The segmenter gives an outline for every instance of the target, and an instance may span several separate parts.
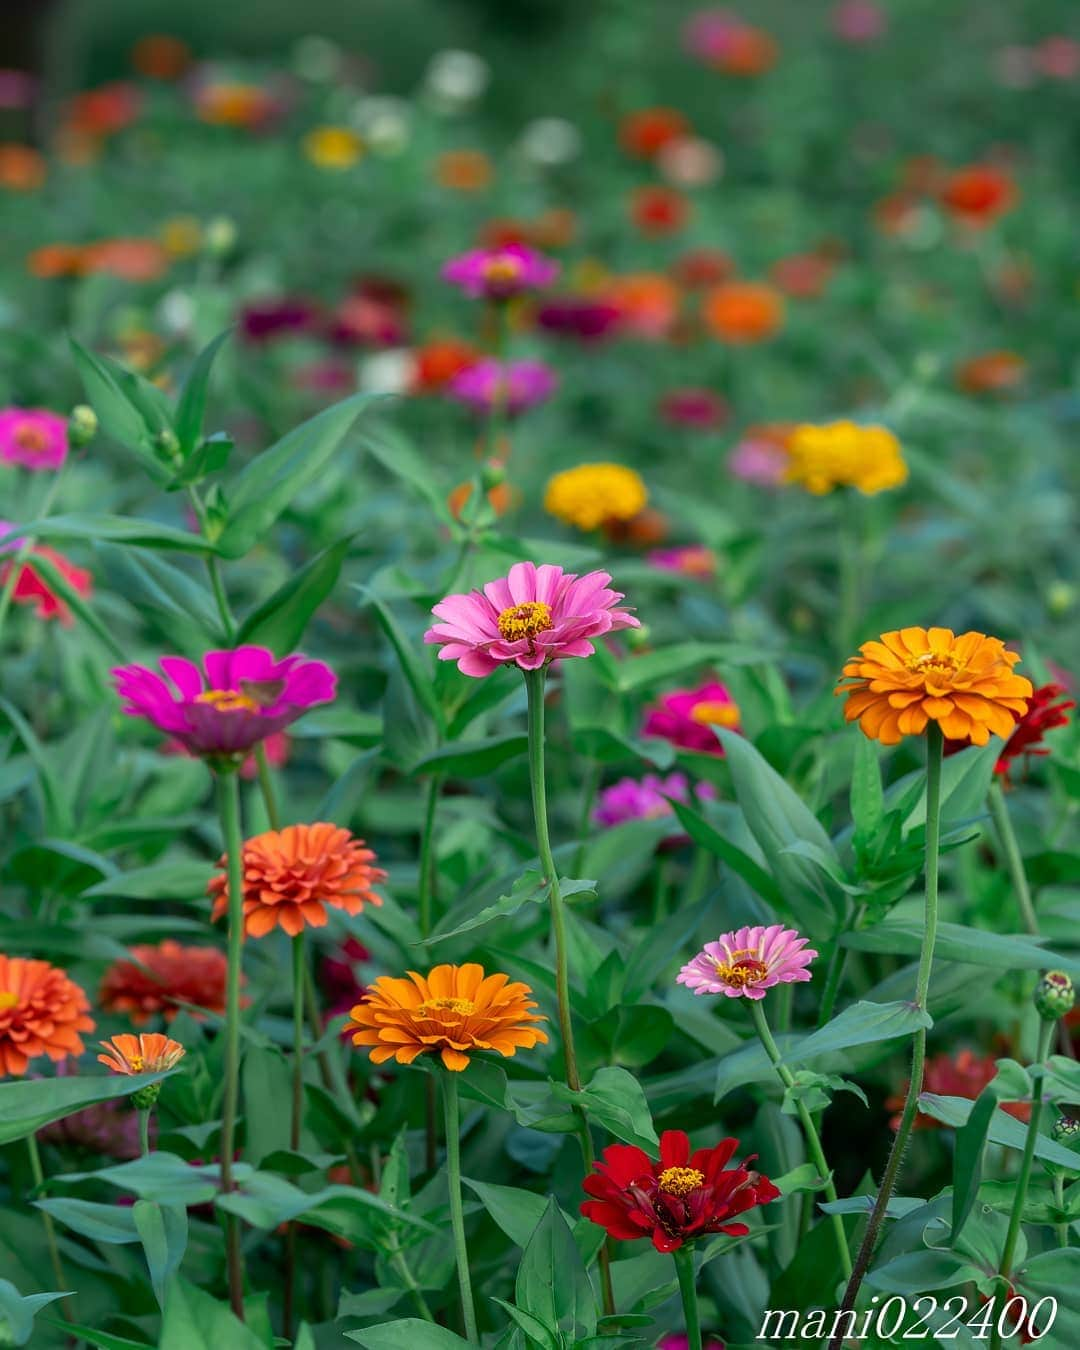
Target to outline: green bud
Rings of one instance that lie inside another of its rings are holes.
[[[1045,593],[1045,602],[1050,613],[1056,617],[1061,617],[1075,606],[1077,599],[1077,591],[1074,586],[1063,580],[1056,580],[1049,585]]]
[[[158,432],[155,438],[155,447],[160,457],[165,460],[171,462],[175,461],[179,455],[180,445],[178,438],[172,428],[166,428]]]
[[[486,460],[482,466],[480,474],[482,488],[486,493],[506,481],[506,465],[500,460]]]
[[[154,1083],[144,1087],[131,1094],[130,1100],[133,1107],[137,1110],[149,1110],[154,1106],[159,1096],[161,1087],[161,1083]]]
[[[68,422],[68,436],[71,446],[76,449],[81,448],[91,441],[97,434],[99,426],[98,418],[92,407],[85,404],[81,404],[74,407],[71,411]]]
[[[1068,1147],[1075,1148],[1080,1146],[1080,1118],[1062,1114],[1053,1124],[1051,1128],[1051,1139]]]
[[[207,223],[204,233],[204,241],[207,252],[216,257],[223,257],[231,252],[235,246],[237,238],[237,231],[235,223],[231,218],[222,216],[213,219]]]
[[[1064,972],[1055,970],[1044,973],[1035,989],[1033,997],[1036,1009],[1043,1020],[1055,1021],[1066,1015],[1073,1007],[1075,1000],[1075,990],[1071,978]]]
[[[650,631],[644,623],[639,627],[626,630],[627,642],[630,649],[641,649],[646,648],[650,645],[651,637]]]

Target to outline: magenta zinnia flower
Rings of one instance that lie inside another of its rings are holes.
[[[648,553],[646,560],[649,565],[658,570],[676,573],[701,578],[707,578],[715,575],[717,568],[717,557],[713,551],[701,545],[686,545],[653,550]]]
[[[11,464],[19,464],[31,470],[38,471],[60,469],[68,453],[67,423],[64,418],[47,410],[10,407],[0,411],[0,461]]]
[[[503,300],[527,290],[536,289],[550,284],[559,274],[558,264],[525,245],[512,243],[498,248],[486,248],[473,250],[448,261],[441,270],[443,279],[458,286],[471,297]]]
[[[538,669],[554,659],[589,656],[595,651],[590,639],[620,629],[640,626],[638,619],[625,609],[616,608],[624,595],[608,588],[611,577],[607,572],[593,572],[579,578],[552,564],[515,563],[507,577],[488,582],[481,591],[450,595],[432,608],[439,621],[424,634],[426,644],[440,644],[439,660],[455,660],[463,674],[482,678],[501,665],[514,663],[524,670]]]
[[[781,923],[769,926],[743,927],[710,943],[680,971],[676,982],[685,985],[698,995],[721,994],[731,998],[744,996],[756,1000],[762,999],[767,989],[779,983],[804,982],[812,978],[807,967],[819,953],[806,947],[808,941],[793,930],[786,930]]]
[[[669,798],[684,802],[690,801],[690,784],[685,774],[674,772],[665,777],[649,773],[639,780],[625,777],[601,792],[592,816],[596,823],[609,827],[631,820],[660,818],[674,813]],[[699,800],[714,798],[716,794],[711,784],[702,783],[695,786],[694,793]]]
[[[513,361],[504,364],[492,358],[483,358],[461,370],[447,384],[447,393],[486,415],[492,411],[498,396],[506,413],[517,414],[545,401],[553,391],[557,382],[554,373],[543,363],[531,360]]]
[[[716,726],[738,730],[740,719],[740,709],[725,686],[714,679],[694,689],[673,691],[661,697],[656,705],[648,710],[642,730],[642,736],[661,738],[683,748],[700,752],[723,755],[723,748],[714,730]]]
[[[269,650],[253,645],[205,653],[202,669],[193,662],[178,656],[161,657],[159,665],[171,684],[149,668],[135,664],[112,670],[127,715],[143,717],[198,756],[239,756],[247,753],[258,743],[292,723],[310,707],[333,700],[337,681],[329,666],[296,653],[278,661]]]

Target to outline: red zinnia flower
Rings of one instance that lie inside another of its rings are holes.
[[[661,185],[649,185],[633,189],[630,200],[630,214],[633,224],[646,236],[658,236],[676,233],[684,227],[689,217],[691,209],[688,200],[675,190]]]
[[[972,165],[959,170],[946,181],[942,193],[942,203],[955,218],[972,227],[983,227],[990,224],[1016,204],[1018,194],[1014,181],[1008,173],[992,165]]]
[[[584,1179],[584,1189],[594,1199],[581,1203],[580,1212],[615,1238],[626,1240],[650,1236],[657,1251],[670,1252],[699,1237],[718,1232],[743,1237],[751,1231],[745,1223],[731,1221],[739,1214],[779,1197],[780,1193],[770,1180],[747,1167],[753,1156],[731,1170],[725,1167],[740,1144],[733,1137],[691,1153],[689,1139],[684,1131],[668,1130],[661,1135],[659,1161],[653,1161],[642,1149],[624,1143],[607,1147],[594,1173]]]
[[[118,960],[106,972],[99,991],[99,1000],[104,1011],[112,1013],[127,1013],[135,1026],[142,1026],[158,1013],[170,1022],[185,1005],[215,1013],[224,1013],[227,965],[224,953],[210,946],[184,946],[172,939],[167,939],[156,945],[137,945],[130,948],[131,960]]]
[[[935,1095],[959,1097],[974,1101],[998,1073],[994,1055],[978,1056],[970,1049],[963,1049],[954,1056],[942,1052],[927,1061],[924,1080],[924,1091]],[[895,1113],[890,1120],[890,1129],[898,1130],[908,1084],[904,1084],[903,1092],[887,1099],[885,1103],[886,1109]],[[1030,1102],[1001,1102],[1002,1109],[1022,1122],[1030,1118]],[[931,1116],[919,1113],[915,1121],[915,1129],[944,1129],[941,1122]]]

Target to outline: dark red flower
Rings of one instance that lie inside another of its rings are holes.
[[[611,1237],[626,1240],[650,1236],[657,1251],[673,1252],[685,1243],[715,1232],[744,1237],[749,1231],[747,1224],[733,1221],[736,1216],[779,1197],[780,1193],[770,1180],[747,1167],[753,1156],[731,1169],[725,1168],[740,1144],[735,1138],[726,1138],[713,1147],[691,1152],[689,1138],[684,1131],[668,1130],[660,1136],[660,1161],[652,1161],[644,1151],[632,1145],[614,1144],[605,1149],[594,1173],[584,1180],[584,1190],[594,1198],[581,1204],[580,1213],[605,1229]]]
[[[317,308],[305,299],[284,297],[254,301],[244,307],[240,315],[240,327],[245,340],[252,343],[266,342],[282,337],[294,336],[310,332],[317,319]]]
[[[584,341],[603,339],[616,328],[621,318],[621,312],[617,306],[601,298],[568,295],[550,299],[541,305],[536,312],[536,322],[539,327],[551,333]]]
[[[1051,683],[1035,689],[1028,701],[1027,711],[1017,719],[1016,726],[1000,753],[995,765],[995,773],[1007,781],[1014,760],[1030,756],[1046,756],[1050,751],[1043,744],[1044,734],[1051,729],[1068,725],[1068,712],[1077,706],[1075,700],[1061,698],[1067,691],[1063,684]],[[946,739],[944,743],[944,754],[950,755],[969,747],[971,741]]]

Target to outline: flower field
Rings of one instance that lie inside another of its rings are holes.
[[[103,46],[78,80],[52,32],[0,72],[0,672],[0,1345],[181,1350],[577,1350],[1080,1344],[1080,776],[1077,510],[1080,36],[1065,2],[867,0],[750,6],[405,4],[407,42],[388,8],[361,42],[345,16],[315,34],[271,3],[261,38],[201,2],[158,32],[101,2]]]

